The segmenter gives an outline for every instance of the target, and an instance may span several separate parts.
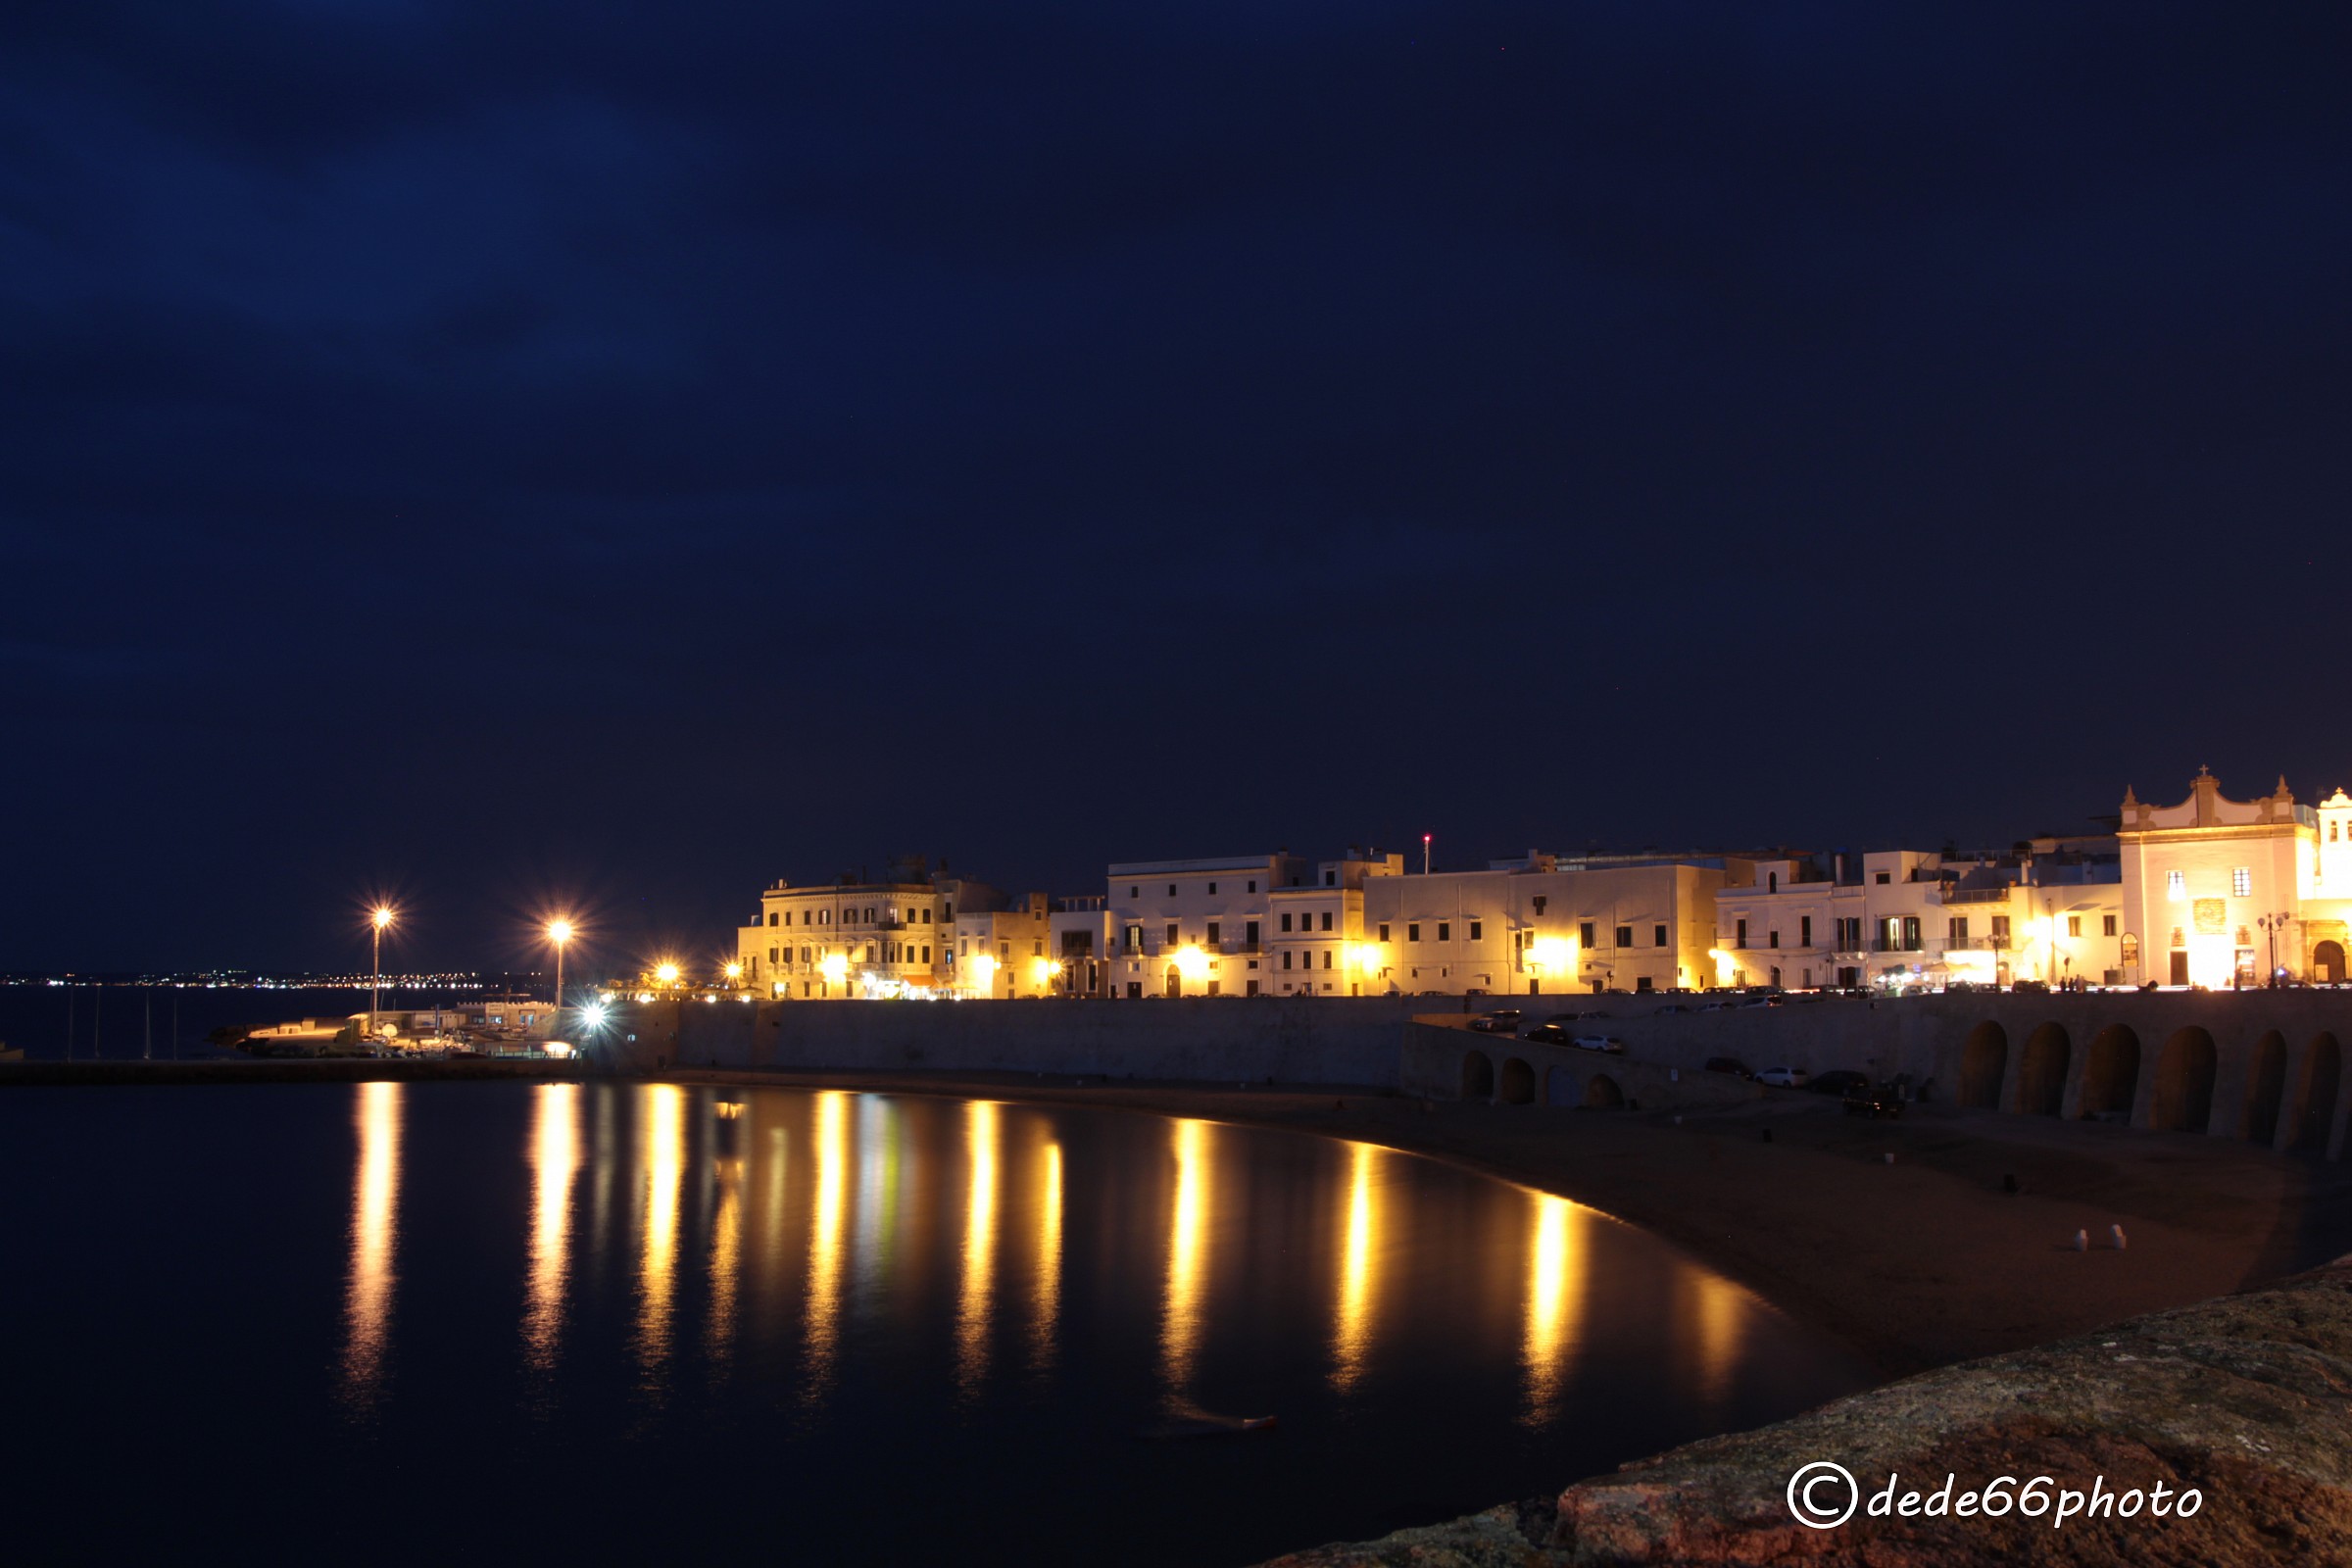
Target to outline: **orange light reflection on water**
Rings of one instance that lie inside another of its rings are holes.
[[[1173,1123],[1171,1141],[1176,1167],[1164,1298],[1162,1344],[1163,1378],[1171,1395],[1181,1395],[1189,1383],[1203,1328],[1202,1300],[1205,1279],[1204,1246],[1210,1200],[1210,1123],[1182,1118]]]
[[[1350,1173],[1347,1190],[1334,1336],[1334,1389],[1347,1393],[1360,1379],[1372,1338],[1372,1315],[1377,1249],[1375,1162],[1379,1152],[1375,1146],[1356,1142],[1350,1146]]]
[[[838,1341],[842,1277],[842,1244],[848,1177],[847,1094],[828,1089],[816,1094],[813,1150],[815,1176],[806,1301],[807,1322],[805,1343],[808,1376],[803,1394],[810,1400],[820,1398],[831,1374]]]
[[[969,1166],[961,1275],[956,1320],[957,1381],[966,1396],[976,1395],[987,1371],[997,1226],[1000,1139],[999,1106],[990,1101],[967,1102],[965,1120]]]
[[[675,1278],[680,1193],[684,1171],[685,1124],[688,1106],[686,1091],[674,1085],[659,1084],[646,1087],[646,1200],[639,1286],[638,1354],[649,1378],[658,1371],[669,1352]]]
[[[579,1086],[550,1083],[535,1090],[532,1148],[533,1216],[523,1334],[526,1364],[541,1372],[553,1365],[562,1324],[568,1258],[572,1189],[580,1165]]]
[[[389,1316],[394,1290],[404,1086],[394,1081],[361,1084],[355,1109],[358,1150],[346,1302],[346,1347],[342,1362],[347,1399],[371,1405],[380,1390],[383,1360],[389,1344]]]
[[[1530,1194],[1533,1204],[1524,1356],[1527,1381],[1527,1408],[1522,1419],[1528,1426],[1545,1426],[1556,1416],[1567,1370],[1581,1342],[1591,1213],[1582,1206],[1552,1195]]]

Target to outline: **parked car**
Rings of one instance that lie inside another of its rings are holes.
[[[1704,1071],[1727,1074],[1744,1079],[1752,1078],[1754,1074],[1738,1058],[1720,1056],[1707,1059],[1704,1065]]]
[[[1560,1045],[1566,1044],[1570,1038],[1570,1032],[1566,1025],[1556,1020],[1544,1023],[1529,1031],[1524,1038],[1531,1042]]]
[[[1755,1081],[1772,1086],[1793,1088],[1802,1088],[1809,1080],[1810,1074],[1803,1069],[1781,1065],[1766,1068],[1755,1075]]]
[[[1868,1075],[1857,1071],[1840,1069],[1829,1071],[1813,1077],[1805,1086],[1812,1093],[1840,1096],[1871,1087]]]
[[[1843,1108],[1846,1114],[1877,1118],[1882,1116],[1900,1118],[1905,1102],[1893,1084],[1865,1085],[1847,1092],[1843,1098]]]
[[[1515,1035],[1523,1020],[1524,1015],[1521,1009],[1507,1008],[1489,1011],[1471,1020],[1469,1028],[1475,1031]]]
[[[1680,1004],[1668,1004],[1655,1008],[1653,1015],[1676,1014],[1683,1014],[1690,1012],[1692,1008]]]
[[[1612,1054],[1623,1054],[1624,1044],[1618,1037],[1599,1035],[1584,1035],[1573,1038],[1572,1043],[1576,1049]]]

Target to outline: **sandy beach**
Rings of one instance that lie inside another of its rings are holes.
[[[1581,1201],[1667,1238],[1790,1314],[1841,1339],[1887,1377],[2026,1347],[2124,1318],[2266,1283],[2352,1250],[2352,1170],[2221,1140],[1928,1105],[1895,1122],[1845,1117],[1836,1102],[1793,1097],[1710,1114],[1570,1111],[1260,1086],[1227,1088],[1007,1074],[838,1075],[687,1070],[666,1075],[676,1081],[855,1088],[1100,1106],[1280,1128],[1358,1140],[1447,1160]],[[2129,1245],[2116,1250],[2109,1228],[2121,1224]],[[2077,1230],[2089,1233],[2090,1250],[2073,1250]]]

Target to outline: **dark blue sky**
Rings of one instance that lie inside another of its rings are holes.
[[[519,924],[553,898],[591,909],[610,951],[717,944],[760,886],[926,851],[1012,887],[1098,888],[1105,859],[1438,837],[1455,864],[1531,845],[1997,843],[2111,809],[2126,783],[2169,799],[2207,761],[2234,792],[2352,782],[2342,693],[2352,195],[2345,8],[2004,5],[690,6],[21,2],[0,12],[0,683],[9,746],[0,966],[341,963],[366,951],[353,910],[370,888],[404,896],[408,962],[499,966],[532,957]]]

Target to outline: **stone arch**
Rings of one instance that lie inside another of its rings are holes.
[[[1473,1050],[1466,1054],[1461,1068],[1461,1098],[1465,1100],[1492,1100],[1494,1088],[1494,1074],[1492,1061],[1485,1053]]]
[[[2071,1059],[2071,1041],[2064,1027],[2055,1022],[2047,1022],[2035,1028],[2026,1042],[2019,1078],[2017,1108],[2021,1113],[2055,1116],[2061,1114]]]
[[[2160,1050],[2156,1070],[2150,1124],[2155,1130],[2204,1132],[2209,1123],[2218,1059],[2215,1044],[2208,1031],[2193,1025],[2175,1031]]]
[[[1545,1073],[1545,1104],[1554,1107],[1572,1107],[1580,1102],[1577,1081],[1572,1069],[1562,1066],[1551,1066]]]
[[[2326,982],[2340,982],[2347,979],[2345,947],[2334,939],[2320,941],[2313,949],[2310,973],[2314,979]]]
[[[2297,1091],[2288,1149],[2326,1152],[2340,1088],[2341,1051],[2333,1033],[2323,1033],[2314,1038],[2307,1051]]]
[[[1519,1058],[1507,1058],[1502,1064],[1499,1081],[1499,1101],[1508,1104],[1533,1104],[1535,1098],[1535,1077],[1533,1069],[1527,1061]]]
[[[1594,1073],[1587,1086],[1584,1102],[1588,1108],[1617,1109],[1624,1106],[1624,1096],[1612,1078],[1605,1074]]]
[[[2286,1046],[2282,1035],[2275,1029],[2264,1034],[2253,1047],[2248,1068],[2247,1090],[2238,1129],[2240,1138],[2267,1147],[2274,1143],[2278,1129],[2285,1076]]]
[[[2140,1047],[2135,1033],[2129,1026],[2116,1024],[2100,1031],[2090,1042],[2084,1065],[2080,1114],[2085,1120],[2111,1115],[2129,1116],[2134,1103],[2140,1063]]]
[[[2000,1088],[2007,1064],[2008,1045],[2006,1033],[1997,1022],[1987,1020],[1978,1023],[1969,1033],[1962,1044],[1957,1102],[1962,1107],[1994,1108],[1998,1105]]]

